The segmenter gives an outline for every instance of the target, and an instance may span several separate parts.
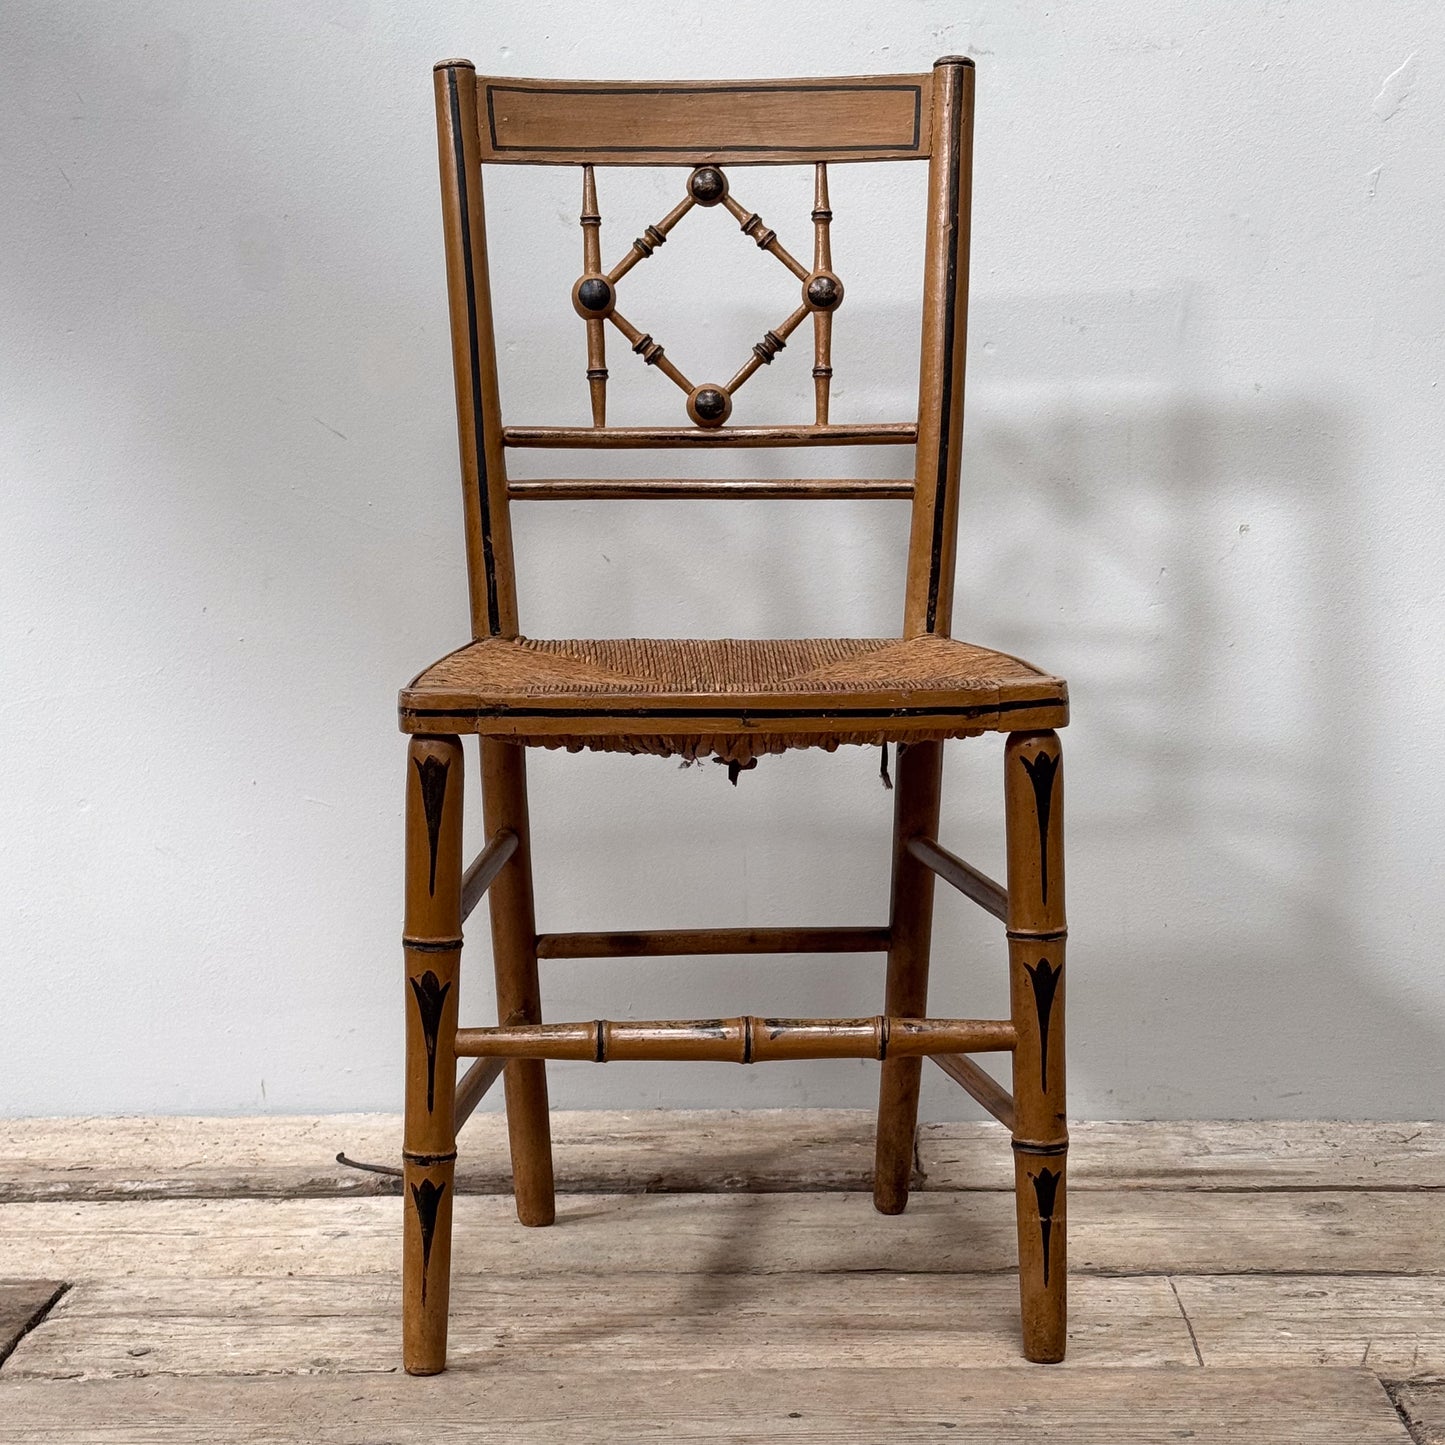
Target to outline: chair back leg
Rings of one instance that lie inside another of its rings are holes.
[[[403,1362],[408,1374],[436,1374],[445,1368],[455,1154],[454,1100],[456,1076],[455,1042],[461,937],[463,751],[456,736],[415,736],[408,749],[405,815],[406,860],[404,937],[406,1030],[406,1079],[404,1127]]]
[[[926,1015],[935,874],[907,850],[907,841],[916,836],[937,837],[940,810],[943,744],[936,741],[901,745],[898,750],[885,1015],[920,1019]],[[884,1214],[898,1214],[906,1207],[912,1177],[922,1058],[885,1058],[881,1070],[874,1181],[874,1206]]]
[[[1056,1362],[1064,1357],[1067,1321],[1066,1170],[1068,1143],[1065,1096],[1064,960],[1066,938],[1063,861],[1063,778],[1060,743],[1056,732],[1012,733],[1005,748],[1005,780],[1011,1013],[1017,1033],[1013,1070],[1015,1184],[1024,1354],[1035,1362]]]
[[[519,844],[488,890],[499,1024],[541,1024],[541,1016],[524,747],[485,737],[481,741],[484,827],[489,838],[506,829],[516,834]],[[526,1226],[545,1226],[555,1222],[555,1200],[545,1064],[541,1059],[509,1060],[503,1075],[517,1217]]]

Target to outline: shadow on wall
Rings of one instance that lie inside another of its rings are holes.
[[[34,793],[21,864],[35,885],[19,944],[43,977],[13,1026],[32,1046],[30,1107],[259,1107],[240,1079],[269,1076],[280,1108],[394,1104],[400,1075],[397,924],[402,750],[391,713],[398,683],[461,639],[466,619],[427,63],[396,31],[361,63],[317,66],[307,88],[235,28],[141,22],[127,10],[50,8],[12,52],[13,151],[27,163],[3,314],[32,395],[15,412],[34,482],[36,628],[16,630],[34,690],[72,705],[75,798]],[[1383,826],[1361,760],[1383,772],[1377,566],[1357,545],[1370,449],[1353,396],[1275,382],[1308,371],[1274,346],[1251,362],[1252,324],[1225,336],[1199,289],[991,295],[992,268],[1030,190],[981,186],[956,630],[1064,672],[1076,699],[1069,737],[1072,1100],[1081,1115],[1438,1115],[1441,1044],[1402,1004],[1380,920],[1402,910],[1401,885],[1370,873],[1363,837]],[[544,927],[614,927],[598,913],[618,875],[622,927],[727,922],[876,921],[887,877],[876,760],[791,756],[699,804],[660,760],[570,760],[566,796],[545,777],[538,810],[566,818],[547,868],[591,915],[566,918],[562,886],[540,900]],[[525,601],[531,631],[887,631],[897,627],[906,529],[901,505],[613,504],[524,511],[524,546],[542,545],[559,604]],[[835,330],[835,421],[900,418],[916,388],[919,261],[922,168],[859,166],[833,177],[835,261],[849,291]],[[509,418],[583,420],[583,335],[566,299],[580,256],[577,176],[558,177],[550,206],[519,168],[488,183],[489,213],[524,254],[499,306]],[[796,294],[782,270],[715,216],[688,225],[629,279],[627,307],[700,376],[727,374]],[[714,1000],[828,1014],[872,1011],[883,994],[873,958],[770,971],[756,960],[717,960],[703,973],[648,964],[549,980],[552,1017],[600,999],[703,1012]],[[738,1070],[649,1071],[672,1103],[872,1103],[877,1071],[839,1062],[738,1086]],[[1003,950],[989,920],[941,904],[936,1009],[988,1012],[1001,1004]],[[951,748],[948,842],[994,872],[1002,855],[996,746]],[[908,455],[730,452],[713,460],[718,474],[900,471]],[[807,343],[802,340],[744,391],[749,421],[808,415]],[[679,173],[653,191],[629,172],[606,178],[607,256],[675,200]],[[612,340],[617,420],[676,421],[680,396]],[[811,178],[762,167],[743,192],[804,253]],[[558,1071],[558,1101],[609,1103],[643,1095],[643,1075]],[[679,888],[686,842],[706,829],[740,854],[717,886]],[[100,850],[105,879],[50,927],[57,878]],[[1132,269],[1123,228],[1086,237],[1074,274]],[[355,78],[409,67],[407,98],[357,109]],[[771,854],[745,832],[750,788],[791,829]],[[926,1076],[935,1118],[972,1109],[943,1078]],[[188,1050],[188,1020],[224,1018],[216,1047]],[[45,1020],[74,1005],[73,1054],[53,1044]],[[169,1019],[166,1050],[130,1047],[157,1018]],[[296,731],[320,738],[298,787]],[[78,1093],[94,1057],[116,1068]]]
[[[1114,1116],[1352,1114],[1362,1108],[1351,1081],[1367,1077],[1385,1115],[1429,1114],[1440,1040],[1391,992],[1387,961],[1374,956],[1359,842],[1369,823],[1360,759],[1380,690],[1372,676],[1370,562],[1356,550],[1358,439],[1347,397],[1296,390],[1282,397],[1244,377],[1225,387],[1205,334],[1208,309],[1196,290],[985,299],[975,301],[956,633],[1034,658],[1071,678],[1075,707],[1069,740],[1073,1098],[1080,1113]],[[970,785],[950,797],[951,825],[1001,857],[995,752],[977,745],[957,750]],[[815,558],[815,512],[767,510],[770,556]],[[985,1011],[950,980],[952,918],[940,917],[935,1012]],[[821,1012],[859,1012],[858,971],[832,974],[809,1003]],[[809,1095],[868,1105],[874,1081],[843,1064]],[[902,340],[879,370],[906,369],[913,344],[903,318],[886,318],[873,334]],[[933,1078],[925,1107],[934,1118],[969,1113],[973,1106]],[[969,920],[961,932],[986,960],[1002,961],[998,940]],[[776,595],[780,573],[761,568],[738,587]],[[682,519],[668,514],[679,547],[647,534],[663,556],[685,555]],[[627,522],[598,513],[597,525],[625,547]],[[746,534],[728,533],[748,571]],[[809,598],[791,594],[787,613],[807,612]],[[748,454],[747,471],[765,469],[765,454]],[[823,593],[850,585],[842,567]]]
[[[1351,1080],[1396,1081],[1395,1118],[1430,1113],[1441,1042],[1392,992],[1367,930],[1372,889],[1360,854],[1369,819],[1360,766],[1383,691],[1372,675],[1370,561],[1357,550],[1359,441],[1346,398],[1300,393],[1277,399],[1247,379],[1220,396],[1217,366],[1203,366],[1199,298],[1183,294],[992,299],[976,306],[957,630],[1046,661],[1071,679],[1075,723],[1069,733],[1073,1096],[1087,1112],[1127,1117],[1198,1113],[1201,1093],[1213,1114],[1357,1113]],[[994,334],[1023,349],[1004,362]],[[1061,319],[1079,339],[1058,345]]]

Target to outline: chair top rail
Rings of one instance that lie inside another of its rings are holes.
[[[483,163],[636,165],[761,164],[927,159],[931,152],[932,74],[767,80],[650,82],[564,81],[488,76],[476,77],[480,156]],[[449,61],[438,68],[468,66],[469,62]]]

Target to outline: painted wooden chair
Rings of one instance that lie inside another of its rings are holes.
[[[416,1374],[445,1368],[456,1131],[503,1073],[517,1210],[523,1224],[551,1224],[555,1206],[544,1060],[784,1060],[867,1057],[882,1060],[874,1198],[880,1212],[900,1213],[909,1195],[922,1059],[931,1059],[1012,1130],[1025,1355],[1033,1361],[1059,1361],[1065,1350],[1064,920],[1060,728],[1068,720],[1065,683],[1025,662],[951,638],[967,304],[974,69],[967,59],[949,56],[921,75],[731,83],[581,83],[483,78],[463,59],[439,64],[435,84],[473,640],[423,672],[400,693],[401,729],[409,734],[405,946],[407,1043],[404,1157],[404,1367]],[[723,759],[735,773],[763,754],[844,743],[898,745],[890,920],[886,926],[538,934],[534,916],[525,777],[526,747],[579,747]],[[553,641],[524,637],[517,612],[508,506],[519,498],[723,496],[908,497],[913,513],[900,635],[886,639]],[[583,267],[571,300],[585,327],[592,427],[504,426],[498,392],[482,189],[482,167],[499,163],[580,166]],[[830,262],[827,166],[884,159],[928,162],[920,402],[914,422],[836,424],[829,418],[830,330],[845,291]],[[538,958],[867,950],[888,955],[884,1013],[874,1018],[542,1023]],[[693,383],[618,307],[623,282],[695,208],[717,206],[799,280],[800,302],[728,382]],[[508,448],[704,448],[913,444],[913,481],[507,480]],[[947,881],[1007,926],[1012,1016],[998,1021],[928,1018],[926,995],[935,876]],[[990,880],[938,843],[943,740],[1003,731],[1008,887]],[[609,271],[603,266],[595,166],[681,166],[679,200]],[[811,319],[817,414],[806,426],[728,425],[740,387]],[[731,167],[789,163],[816,167],[812,264],[800,262],[737,194]],[[605,340],[609,326],[687,395],[676,427],[607,426]],[[458,1027],[458,978],[463,922],[485,892],[489,900],[499,1019],[497,1027]],[[462,855],[463,753],[458,734],[480,734],[484,848],[467,868]],[[967,1056],[988,1051],[1012,1053],[1012,1095]],[[476,1060],[458,1082],[457,1059]]]

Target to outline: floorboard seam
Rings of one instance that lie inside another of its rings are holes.
[[[0,1370],[26,1336],[30,1333],[44,1320],[59,1301],[72,1287],[70,1281],[62,1281],[47,1299],[37,1307],[21,1328],[9,1342],[8,1346],[0,1346]]]
[[[1184,1322],[1199,1366],[1204,1368],[1204,1362],[1192,1322],[1189,1318],[1172,1276],[1165,1276]]]
[[[1430,1445],[1430,1440],[1423,1425],[1414,1420],[1402,1396],[1403,1389],[1408,1382],[1381,1380],[1380,1383],[1411,1439],[1417,1445]]]
[[[400,1196],[400,1182],[385,1176],[374,1176],[374,1184],[359,1174],[356,1182],[321,1187],[280,1183],[272,1185],[194,1186],[178,1181],[172,1188],[138,1180],[135,1186],[14,1188],[0,1189],[0,1204],[150,1203],[171,1201],[333,1199],[350,1200]],[[1369,1193],[1437,1195],[1445,1192],[1445,1185],[1413,1185],[1349,1183],[1318,1185],[1245,1185],[1153,1184],[1138,1181],[1098,1185],[1071,1180],[1073,1194],[1142,1192],[1164,1194],[1296,1195]],[[867,1194],[872,1186],[861,1177],[847,1185],[802,1182],[782,1187],[743,1188],[718,1186],[693,1177],[677,1184],[654,1180],[638,1185],[625,1180],[559,1180],[557,1192],[578,1195],[705,1195],[833,1193]],[[940,1185],[915,1174],[914,1191],[938,1195],[963,1194],[1013,1194],[1010,1185]],[[457,1196],[498,1198],[511,1193],[510,1185],[477,1186],[458,1181]]]

